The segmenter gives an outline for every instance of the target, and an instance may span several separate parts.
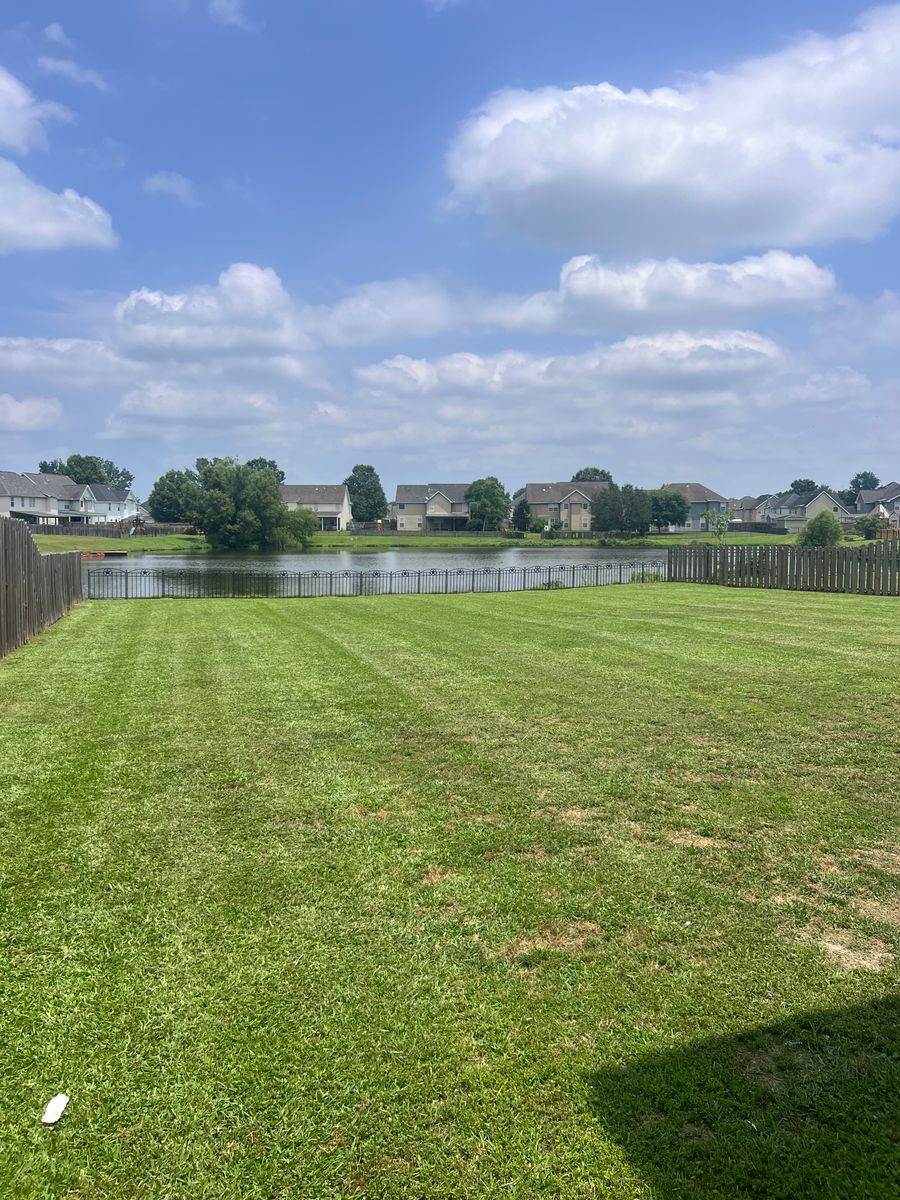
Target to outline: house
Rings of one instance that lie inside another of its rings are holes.
[[[900,514],[900,483],[893,482],[881,486],[876,489],[860,491],[856,498],[856,513],[861,514],[876,512],[890,520],[894,514]]]
[[[758,523],[763,521],[762,510],[765,501],[769,499],[770,494],[762,494],[758,496],[747,495],[739,498],[732,498],[728,500],[728,507],[732,515],[732,519],[746,524],[751,523]]]
[[[609,485],[606,481],[589,481],[591,482],[528,483],[525,487],[525,498],[533,516],[541,520],[546,528],[559,521],[563,530],[586,531],[591,530],[591,502],[597,494],[607,490]]]
[[[91,485],[75,483],[69,476],[26,472],[24,476],[37,486],[50,501],[50,515],[56,517],[57,523],[68,522],[75,524],[89,524],[93,522],[94,512],[94,495]]]
[[[140,516],[141,504],[130,489],[119,489],[92,483],[91,488],[94,498],[94,513],[92,523],[107,523],[131,520]]]
[[[282,501],[291,512],[303,508],[311,510],[319,519],[320,531],[347,531],[352,521],[352,514],[348,490],[345,484],[319,485],[281,484]]]
[[[0,517],[13,517],[35,524],[39,519],[49,514],[49,500],[42,490],[27,477],[16,472],[0,471]]]
[[[780,525],[789,533],[796,533],[803,529],[809,521],[823,511],[831,511],[847,528],[852,525],[856,514],[831,493],[824,490],[816,490],[806,493],[787,492],[770,496],[762,505],[763,520]]]
[[[658,490],[677,492],[687,500],[689,505],[689,513],[684,525],[668,527],[671,532],[692,531],[704,531],[708,530],[707,512],[724,513],[729,511],[729,500],[700,483],[666,483]]]
[[[391,506],[391,517],[396,520],[398,531],[413,532],[449,532],[465,529],[469,520],[469,506],[465,496],[471,484],[465,483],[449,484],[397,485],[395,499]]]

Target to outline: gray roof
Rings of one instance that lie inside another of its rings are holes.
[[[527,483],[525,489],[525,497],[528,504],[557,504],[574,493],[579,493],[589,501],[593,499],[597,494],[608,489],[608,481],[591,481],[573,482],[569,481],[553,483]]]
[[[322,485],[313,485],[281,484],[281,490],[282,500],[287,504],[297,504],[303,506],[317,503],[342,504],[347,493],[346,485],[342,484]]]
[[[32,480],[41,490],[41,494],[57,500],[80,500],[89,489],[89,485],[75,483],[70,477],[62,475],[27,473],[28,478]]]
[[[95,484],[91,484],[91,491],[96,501],[121,503],[126,501],[131,494],[130,489],[117,489],[105,485]]]
[[[769,499],[769,494],[763,494],[759,496],[747,495],[737,498],[733,498],[728,501],[735,507],[745,510],[757,509],[763,502]]]
[[[683,495],[689,503],[705,503],[716,502],[727,503],[727,499],[701,483],[667,483],[662,485],[661,490],[673,491]]]
[[[876,503],[880,501],[892,499],[900,495],[900,483],[892,482],[875,489],[865,490],[860,491],[858,497],[858,501],[864,503]]]
[[[25,475],[8,471],[0,471],[0,495],[22,497],[43,498],[45,494],[34,482]]]
[[[437,493],[441,493],[452,503],[461,503],[465,501],[465,495],[471,485],[470,483],[431,483],[411,485],[397,485],[395,503],[425,503],[431,497]]]

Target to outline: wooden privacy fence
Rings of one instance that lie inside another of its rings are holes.
[[[818,548],[789,545],[737,546],[688,545],[669,548],[668,579],[672,582],[704,583],[724,586],[880,595],[900,595],[900,541],[877,541],[855,546]]]
[[[38,550],[25,523],[12,519],[0,518],[0,658],[24,644],[67,612],[82,598],[81,559],[77,551],[44,555]]]

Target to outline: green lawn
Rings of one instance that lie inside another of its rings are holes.
[[[153,553],[167,554],[204,552],[207,548],[205,538],[189,535],[132,536],[120,538],[86,535],[47,535],[35,534],[32,538],[43,553],[78,550],[83,552],[101,550],[125,550],[131,555]]]
[[[897,799],[900,636],[897,599],[638,585],[569,592],[307,601],[153,601],[86,604],[0,665],[0,932],[0,1195],[16,1199],[265,1200],[522,1198],[894,1200],[898,1183],[900,832]],[[73,1097],[59,1126],[40,1126],[42,1106],[59,1090]]]

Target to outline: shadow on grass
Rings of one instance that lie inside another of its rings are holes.
[[[876,1200],[900,1197],[900,997],[892,996],[842,1009],[808,1013],[788,1021],[638,1059],[621,1068],[602,1071],[591,1077],[594,1108],[606,1131],[619,1142],[658,1200],[753,1197],[768,1200]]]

